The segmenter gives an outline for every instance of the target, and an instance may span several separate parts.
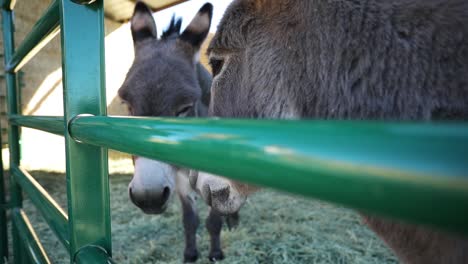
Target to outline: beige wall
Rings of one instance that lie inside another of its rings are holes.
[[[24,115],[53,115],[58,116],[63,115],[63,97],[61,79],[61,55],[60,38],[56,37],[35,56],[22,70],[24,74],[23,82],[25,86],[21,89],[22,109]],[[118,89],[133,58],[133,49],[128,25],[123,25],[106,19],[105,23],[106,31],[106,56],[107,100],[112,105],[109,110],[109,114],[125,114],[125,110],[115,98]],[[22,165],[29,170],[40,170],[65,171],[64,138],[47,133],[25,128],[22,132]],[[20,43],[49,4],[51,0],[36,0],[34,1],[18,1],[15,10],[15,21],[16,27],[15,42]],[[124,165],[132,164],[127,159],[127,155],[112,153],[111,156],[115,159],[123,158]],[[0,86],[0,95],[4,93],[6,83],[2,82]],[[2,127],[6,127],[5,120],[2,120]],[[0,37],[0,44],[3,48],[3,41]],[[118,167],[124,168],[129,166],[123,166],[119,163]],[[6,105],[2,101],[2,108]],[[3,151],[5,157],[7,151]]]
[[[24,87],[21,91],[23,115],[48,115],[59,116],[63,115],[60,50],[60,40],[57,36],[23,68],[24,76]],[[106,19],[105,23],[106,29],[105,47],[106,51],[106,92],[108,107],[108,114],[113,115],[127,115],[126,109],[121,103],[117,93],[133,60],[133,46],[130,33],[129,24],[120,24]],[[65,171],[64,138],[40,131],[24,128],[22,132],[22,165],[29,170]],[[33,1],[18,1],[15,8],[16,24],[16,43],[20,43],[46,8],[51,0],[37,0]],[[110,170],[116,172],[127,172],[132,169],[132,163],[127,154],[110,151]],[[5,83],[0,82],[0,96],[4,90]],[[206,56],[202,56],[202,62],[206,65]],[[4,150],[4,158],[8,153]],[[3,121],[1,127],[6,127]],[[208,44],[204,43],[204,50]]]

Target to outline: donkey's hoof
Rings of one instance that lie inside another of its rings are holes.
[[[219,251],[214,251],[210,252],[209,256],[209,260],[212,262],[220,261],[224,259],[225,258],[223,253],[220,249]]]
[[[188,251],[184,252],[184,263],[189,263],[196,262],[198,258],[198,251],[196,250],[191,250],[193,251]]]

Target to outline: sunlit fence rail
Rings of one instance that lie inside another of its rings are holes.
[[[118,150],[220,175],[258,185],[340,204],[366,212],[375,213],[468,235],[468,123],[390,123],[380,122],[192,119],[106,117],[104,66],[104,34],[102,0],[84,5],[74,3],[68,0],[55,0],[14,53],[12,9],[10,1],[2,1],[6,76],[8,95],[10,170],[10,199],[6,204],[2,178],[0,182],[1,191],[0,233],[1,239],[0,252],[4,258],[8,258],[6,224],[6,211],[10,210],[12,225],[14,259],[16,263],[32,262],[49,263],[49,259],[22,209],[22,191],[28,195],[69,253],[71,262],[86,263],[101,263],[112,262],[107,155],[107,148]],[[65,116],[24,116],[20,114],[16,72],[61,29]],[[20,164],[19,127],[28,127],[64,136],[66,141],[67,171],[68,213],[64,212],[53,199]]]

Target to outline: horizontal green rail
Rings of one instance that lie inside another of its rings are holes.
[[[61,117],[47,116],[30,116],[14,115],[10,115],[9,118],[9,122],[14,125],[36,129],[63,136],[65,128],[64,124],[64,120],[63,116]]]
[[[29,34],[25,38],[22,43],[18,46],[11,59],[7,64],[5,68],[7,72],[17,72],[47,44],[54,37],[59,33],[59,24],[60,18],[58,0],[54,0],[33,27]]]
[[[73,138],[81,142],[110,148],[220,175],[245,182],[342,204],[356,209],[430,225],[468,234],[468,124],[434,123],[394,123],[372,122],[330,121],[245,120],[173,119],[113,117],[95,117],[83,116],[73,120],[69,129]]]
[[[20,168],[16,167],[11,169],[16,181],[17,181],[34,204],[39,210],[50,227],[56,234],[63,245],[68,249],[69,247],[68,222],[68,218],[66,214],[57,203],[37,181],[27,172]]]
[[[12,209],[12,219],[15,227],[18,231],[18,233],[22,241],[21,241],[26,252],[22,252],[28,254],[30,258],[28,263],[46,264],[51,263],[35,232],[28,219],[26,215],[22,210],[18,209]]]

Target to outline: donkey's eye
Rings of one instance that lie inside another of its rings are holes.
[[[191,105],[185,105],[179,108],[177,112],[176,111],[176,116],[179,117],[187,117],[192,109],[193,108],[193,104],[189,104]]]
[[[215,58],[211,57],[209,63],[212,69],[213,77],[213,78],[217,76],[220,72],[221,71],[224,64],[224,60],[222,59]]]

